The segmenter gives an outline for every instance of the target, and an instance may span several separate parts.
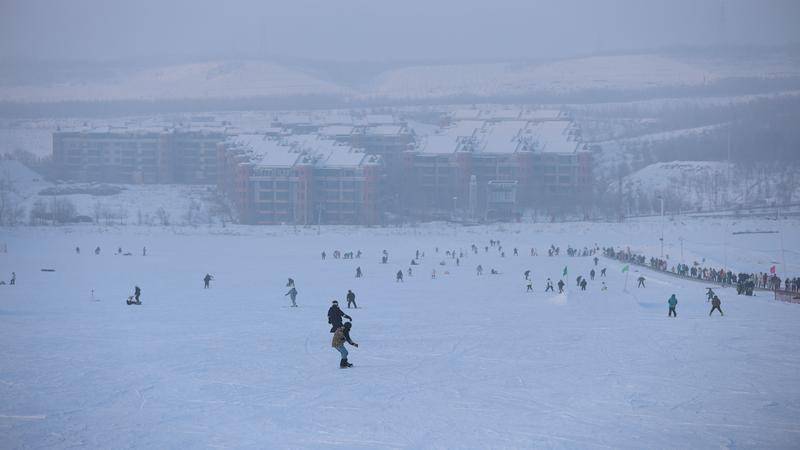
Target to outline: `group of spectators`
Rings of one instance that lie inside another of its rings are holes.
[[[756,273],[747,273],[741,272],[737,274],[732,271],[722,268],[704,267],[695,261],[692,266],[685,264],[680,264],[669,266],[667,260],[660,258],[651,258],[631,252],[629,248],[625,250],[616,250],[612,247],[602,249],[604,256],[623,262],[645,266],[655,270],[670,272],[677,275],[721,284],[736,285],[738,294],[752,295],[755,288],[777,291],[781,290],[789,292],[800,292],[800,277],[782,279],[776,274],[770,274],[762,272]]]

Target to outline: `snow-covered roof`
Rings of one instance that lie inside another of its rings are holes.
[[[528,129],[530,130],[525,135],[525,139],[530,146],[532,150],[545,153],[573,153],[578,150],[580,143],[576,136],[571,133],[572,127],[572,122],[563,120],[561,121],[545,121],[537,123]]]

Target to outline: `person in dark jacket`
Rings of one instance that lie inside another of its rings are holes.
[[[546,283],[546,287],[545,292],[550,291],[552,292],[554,290],[552,282],[550,278],[547,278]]]
[[[285,296],[289,296],[292,303],[291,307],[295,307],[299,306],[296,303],[296,299],[298,292],[294,286],[292,286],[289,291],[285,294]]]
[[[712,316],[711,315],[715,309],[719,311],[721,316],[725,316],[720,307],[721,306],[721,302],[718,296],[714,295],[711,301],[712,303],[712,308],[710,312],[709,311],[709,316]]]
[[[210,288],[210,282],[213,278],[210,274],[206,274],[204,278],[203,277],[204,285],[204,289],[206,289]]]
[[[564,288],[565,284],[562,279],[558,281],[557,285],[559,289],[559,293],[563,293],[564,292]]]
[[[582,279],[580,285],[582,291],[585,291],[586,289],[587,283],[586,279]]]
[[[645,277],[641,276],[639,277],[638,278],[638,283],[637,287],[640,288],[644,288],[645,286]]]
[[[348,292],[346,296],[347,302],[347,307],[350,308],[352,303],[354,308],[358,308],[356,303],[355,300],[355,294],[351,291],[353,290],[348,290]]]
[[[352,318],[341,310],[338,305],[338,301],[334,300],[331,306],[328,311],[328,323],[332,325],[330,332],[333,333],[342,326],[342,317],[352,320]]]
[[[672,294],[668,301],[669,307],[669,311],[668,316],[672,316],[677,317],[676,308],[676,306],[678,302],[676,297],[675,294]]]
[[[396,274],[396,282],[403,282],[403,274],[402,270],[399,270]]]
[[[348,322],[336,329],[332,341],[332,347],[339,351],[341,355],[340,368],[345,368],[352,367],[352,364],[348,362],[348,352],[344,345],[346,342],[355,347],[358,348],[358,344],[351,340],[349,333],[352,326],[351,322]]]

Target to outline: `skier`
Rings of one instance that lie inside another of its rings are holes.
[[[344,317],[352,321],[352,318],[341,310],[338,305],[338,301],[333,300],[331,306],[328,311],[328,323],[332,325],[330,332],[333,333],[342,326],[342,318]]]
[[[559,293],[563,293],[564,292],[564,288],[565,284],[562,279],[558,281],[557,285],[559,289]]]
[[[596,273],[594,269],[591,269],[590,274],[590,279],[592,280],[596,279],[595,278]]]
[[[412,276],[412,269],[413,268],[409,267],[407,272],[407,276],[410,277]]]
[[[546,287],[545,292],[551,291],[552,293],[554,290],[553,285],[551,279],[549,278],[547,278],[546,283]]]
[[[478,276],[482,275],[483,271],[483,269],[481,265],[479,265],[476,267],[476,271]]]
[[[210,288],[210,282],[213,278],[210,274],[206,274],[204,278],[203,277],[204,283],[204,289],[206,289]]]
[[[711,315],[715,309],[719,311],[721,316],[725,316],[720,307],[721,306],[721,302],[718,296],[714,295],[711,302],[712,302],[712,308],[710,312],[709,311],[709,316],[712,316]]]
[[[598,264],[599,259],[595,256],[593,260],[594,261],[594,265],[597,266]]]
[[[355,300],[355,294],[351,291],[353,290],[348,290],[348,292],[346,296],[348,309],[350,308],[352,303],[354,308],[358,308],[356,303]]]
[[[707,290],[706,294],[707,296],[707,302],[711,301],[712,298],[715,297],[715,294],[712,288],[708,287]]]
[[[134,301],[131,303],[140,304],[141,304],[140,298],[141,292],[141,291],[140,287],[136,286],[135,285],[134,297]]]
[[[607,270],[606,268],[602,268],[600,274],[601,277],[605,277],[606,275],[606,270]]]
[[[396,282],[403,282],[403,274],[402,270],[398,270],[398,271],[396,274]]]
[[[678,302],[676,297],[675,294],[672,294],[668,301],[669,307],[669,311],[668,316],[672,316],[677,317],[676,308],[676,306]]]
[[[325,251],[322,251],[321,256],[322,260],[324,261],[326,259],[326,255]]]
[[[76,254],[80,254],[80,247],[78,246],[77,245],[75,249],[76,253]]]
[[[99,255],[101,251],[100,247],[98,245],[94,251],[95,255]]]
[[[355,347],[358,348],[358,344],[352,341],[350,337],[349,332],[352,326],[350,321],[336,329],[332,341],[332,347],[339,351],[341,355],[340,368],[347,368],[352,367],[352,364],[348,362],[348,352],[344,345],[346,342]]]
[[[10,285],[15,285],[16,280],[16,276],[15,272],[12,272],[11,274]]]
[[[580,287],[581,282],[582,278],[583,277],[579,275],[576,279],[576,286]]]
[[[122,248],[120,247],[118,247],[118,251],[117,254],[120,255],[123,253]]]
[[[296,301],[296,297],[298,292],[294,286],[293,284],[290,290],[284,295],[287,296],[287,294],[290,298],[292,303],[291,307],[297,307]]]
[[[582,279],[580,285],[582,291],[584,291],[586,290],[587,282],[585,279]]]
[[[637,288],[644,288],[645,286],[645,277],[641,276],[639,277],[638,278],[638,283]]]
[[[528,279],[527,283],[526,292],[533,292],[532,280]]]
[[[602,282],[601,291],[607,291],[607,287],[604,281]]]
[[[513,252],[514,256],[518,256],[518,249],[515,247],[513,250]]]
[[[292,278],[288,278],[287,282],[286,287],[294,287],[295,285],[295,283],[293,279]]]
[[[524,278],[525,280],[529,280],[530,270],[526,270],[524,273]]]
[[[356,268],[356,272],[355,277],[357,278],[361,278],[363,275],[362,271],[360,267],[360,266]]]

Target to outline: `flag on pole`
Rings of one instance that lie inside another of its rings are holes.
[[[561,276],[567,276],[568,270],[566,265],[563,270],[563,275]]]
[[[622,269],[621,272],[624,273],[628,272],[629,270],[629,265],[626,264]]]
[[[774,265],[772,265],[770,269],[770,273],[773,274],[777,273],[776,272],[776,266]]]

